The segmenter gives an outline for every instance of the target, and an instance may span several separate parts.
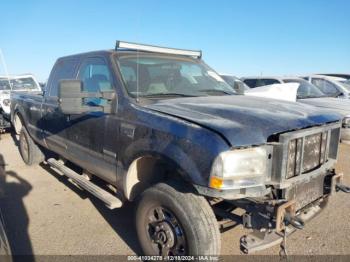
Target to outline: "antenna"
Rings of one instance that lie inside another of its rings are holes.
[[[137,56],[136,69],[136,73],[137,77],[136,82],[137,80],[136,85],[137,83],[136,101],[139,102],[139,52],[137,49]]]
[[[7,67],[3,53],[1,47],[0,49],[0,57],[5,73],[5,74],[7,77],[8,82],[11,89],[12,91],[12,86],[10,82],[10,79]]]

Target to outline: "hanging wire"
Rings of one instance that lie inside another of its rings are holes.
[[[139,49],[137,49],[136,52],[136,73],[136,93],[136,102],[139,102],[139,65]],[[136,8],[136,12],[135,10],[136,16],[136,26],[135,24],[136,29],[135,31],[136,39],[139,41],[137,42],[141,42],[140,36],[141,23],[140,18],[141,10],[140,8]]]
[[[139,102],[139,51],[137,48],[137,50],[136,53],[137,51],[136,71],[137,78],[136,79],[137,88],[136,92],[137,90],[136,95],[136,101]]]

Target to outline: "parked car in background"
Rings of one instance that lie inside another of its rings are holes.
[[[27,74],[28,75],[8,76],[4,76],[0,77],[0,129],[8,128],[11,126],[10,121],[10,114],[11,94],[15,92],[42,92],[39,84],[33,75]]]
[[[272,76],[272,77],[267,76],[261,77],[251,76],[253,77],[242,77],[240,78],[245,84],[251,88],[253,88],[261,86],[266,86],[281,83],[279,80]]]
[[[350,85],[346,84],[346,79],[344,78],[336,77],[332,76],[316,75],[310,75],[312,76],[307,76],[301,77],[304,79],[308,81],[317,87],[325,94],[329,96],[340,98],[344,98],[349,99],[350,97]]]
[[[220,233],[217,218],[223,223],[238,218],[246,228],[253,229],[253,234],[241,238],[241,249],[248,253],[269,247],[282,241],[282,231],[285,237],[297,229],[302,229],[305,223],[322,210],[329,197],[337,190],[347,191],[340,181],[343,175],[335,173],[334,166],[337,159],[341,122],[340,114],[296,103],[236,95],[232,88],[212,69],[202,61],[200,51],[183,50],[123,42],[117,42],[116,49],[74,55],[58,59],[51,72],[44,94],[15,93],[11,105],[11,118],[22,125],[15,125],[16,132],[20,132],[19,149],[25,164],[34,165],[46,159],[42,147],[54,152],[59,157],[47,159],[47,163],[75,181],[80,186],[103,201],[110,209],[119,208],[127,201],[136,201],[136,230],[144,255],[220,255]],[[80,174],[98,177],[116,189],[113,194]],[[81,168],[81,174],[68,167],[64,161],[70,161]],[[238,208],[246,213],[233,214]]]
[[[328,109],[343,115],[343,119],[341,137],[341,141],[345,143],[350,143],[350,100],[344,99],[338,99],[324,93],[320,91],[317,87],[305,80],[300,78],[292,77],[251,77],[249,78],[242,78],[244,82],[250,84],[250,88],[255,88],[259,87],[252,84],[254,83],[257,85],[264,83],[275,83],[279,84],[288,83],[298,83],[299,85],[296,95],[296,101],[302,103],[318,107],[324,109]],[[284,100],[283,93],[280,97],[280,99]],[[264,91],[267,92],[268,90]]]
[[[226,74],[220,74],[220,75],[225,81],[227,83],[232,87],[233,87],[234,91],[235,91],[239,94],[244,94],[245,89],[246,90],[249,90],[249,87],[239,78],[235,76]]]
[[[336,77],[343,78],[347,80],[350,80],[350,74],[344,74],[336,73],[332,73],[330,74],[316,74],[319,75],[331,76]]]
[[[40,86],[43,91],[46,85],[46,82],[39,82],[39,86]]]

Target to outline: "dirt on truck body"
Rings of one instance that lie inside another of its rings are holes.
[[[137,204],[135,224],[144,255],[220,255],[220,230],[218,221],[235,220],[241,222],[245,227],[253,229],[253,234],[241,238],[241,247],[244,252],[250,253],[281,242],[283,233],[285,237],[297,228],[302,229],[305,223],[325,207],[329,196],[340,190],[346,192],[350,190],[341,183],[342,175],[335,172],[341,124],[341,116],[334,113],[295,103],[248,97],[236,94],[217,73],[202,61],[200,51],[175,49],[121,42],[117,42],[115,50],[101,51],[69,56],[58,59],[52,71],[43,95],[16,93],[11,101],[11,118],[20,137],[19,149],[25,163],[31,165],[44,161],[54,169],[74,180],[77,184],[100,199],[110,208],[121,208],[126,201],[133,201]],[[98,177],[116,189],[113,193],[94,183],[93,176]],[[73,163],[80,167],[80,171],[71,169],[67,163]],[[246,211],[242,216],[234,213],[238,207]]]

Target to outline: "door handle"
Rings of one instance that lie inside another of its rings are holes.
[[[103,153],[107,156],[114,158],[118,157],[116,156],[118,155],[114,152],[110,151],[106,149],[103,149]]]

